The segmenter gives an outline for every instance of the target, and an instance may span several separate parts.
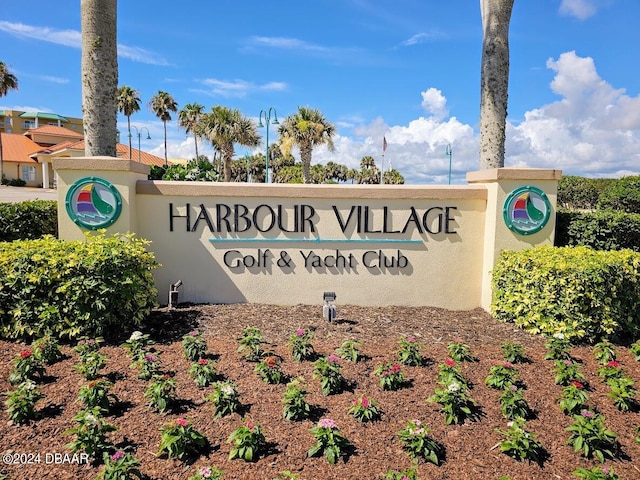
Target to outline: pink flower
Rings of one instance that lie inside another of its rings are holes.
[[[321,428],[328,428],[330,429],[337,428],[337,424],[332,419],[328,418],[323,418],[318,422],[318,426]]]
[[[79,340],[77,343],[77,345],[81,345],[85,344],[85,340]]]
[[[145,361],[152,362],[156,361],[156,356],[152,354],[146,354],[144,358]]]
[[[88,344],[93,344],[95,341],[93,339],[89,339],[85,342]]]
[[[445,365],[449,367],[454,367],[456,365],[455,361],[449,358],[447,358],[444,362]]]
[[[369,400],[364,396],[362,396],[361,401],[362,407],[364,408],[368,408],[369,406]]]
[[[327,356],[327,361],[330,362],[338,362],[340,359],[340,357],[334,354]]]
[[[32,355],[32,351],[30,350],[25,350],[20,353],[20,357],[23,359],[25,359],[31,356]]]
[[[567,366],[571,366],[573,362],[572,361],[567,359],[568,360],[564,360],[564,364]]]
[[[414,343],[416,342],[416,338],[414,337],[408,337],[407,340],[409,343]]]
[[[116,461],[124,457],[124,452],[121,450],[117,450],[112,456],[111,454],[111,459],[115,461]]]
[[[299,337],[303,337],[305,334],[306,333],[304,329],[299,329],[296,331],[296,335]]]
[[[616,361],[610,361],[605,365],[608,367],[612,367],[617,368],[621,366],[620,362]]]
[[[463,340],[460,338],[454,338],[453,342],[456,343],[463,343]]]
[[[195,337],[199,335],[199,332],[194,330],[189,333],[190,336]]]
[[[210,478],[212,472],[211,468],[207,467],[201,467],[199,470],[199,475],[203,477],[204,478]]]
[[[593,411],[592,413],[591,411],[584,409],[586,410],[582,410],[581,415],[586,418],[590,418],[594,417]]]
[[[400,372],[400,365],[398,363],[394,363],[392,366],[391,371],[392,373],[396,373]]]
[[[254,424],[251,420],[247,420],[246,425],[248,429],[253,430],[255,425]]]
[[[513,368],[513,364],[510,362],[505,361],[502,365],[504,366],[502,367],[509,368]]]
[[[206,365],[208,364],[208,360],[206,359],[199,359],[198,362],[199,365]]]
[[[610,468],[606,465],[602,467],[602,473],[605,473],[603,474],[608,475],[610,472]]]
[[[181,427],[185,427],[189,424],[188,423],[185,419],[177,419],[175,423],[179,426]]]

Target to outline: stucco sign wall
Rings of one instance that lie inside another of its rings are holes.
[[[281,185],[147,181],[138,166],[118,159],[121,169],[106,170],[88,159],[61,159],[54,164],[58,173],[60,196],[85,176],[98,177],[113,184],[122,195],[123,213],[108,231],[133,232],[152,241],[151,248],[162,265],[154,274],[163,304],[170,285],[182,279],[180,301],[223,303],[250,302],[285,304],[320,304],[324,291],[336,291],[339,303],[369,305],[425,305],[456,309],[470,309],[487,305],[487,277],[499,248],[520,248],[552,242],[554,222],[550,221],[559,171],[504,170],[469,178],[470,185],[439,187],[429,186]],[[509,202],[505,202],[512,191],[525,186],[541,191],[550,202],[546,223],[533,232],[516,232],[502,219],[503,209],[514,210]],[[82,238],[82,228],[61,212],[59,216],[61,237]]]

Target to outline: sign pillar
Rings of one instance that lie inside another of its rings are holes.
[[[468,183],[485,185],[488,190],[483,243],[481,307],[490,312],[492,297],[491,272],[502,250],[520,250],[537,246],[553,245],[555,234],[555,220],[557,196],[557,186],[562,174],[560,170],[517,168],[499,168],[470,172],[466,175]]]

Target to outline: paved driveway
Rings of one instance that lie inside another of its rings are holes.
[[[57,190],[28,187],[20,187],[0,186],[0,203],[15,202],[21,202],[27,200],[57,200],[58,196]]]

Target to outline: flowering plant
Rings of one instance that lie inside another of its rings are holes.
[[[292,357],[297,361],[307,360],[313,357],[315,354],[314,348],[310,342],[313,338],[313,332],[303,329],[298,329],[295,333],[289,336],[288,344],[292,350]]]
[[[264,351],[262,345],[266,343],[263,335],[257,327],[249,326],[242,330],[241,336],[236,339],[240,344],[237,350],[239,353],[244,351],[245,358],[250,361],[259,361],[264,355]]]
[[[545,347],[547,351],[544,358],[548,360],[563,360],[571,358],[569,350],[569,342],[562,333],[556,333],[545,343]]]
[[[227,443],[234,443],[229,454],[229,460],[240,458],[248,462],[256,460],[259,456],[266,443],[264,435],[259,425],[254,423],[250,420],[245,420],[245,424],[236,429],[227,439]]]
[[[138,366],[140,368],[140,372],[137,377],[143,380],[147,380],[151,379],[155,375],[160,374],[160,369],[161,363],[159,358],[157,354],[153,353],[145,353],[138,361],[134,362],[134,366]]]
[[[610,380],[615,379],[620,379],[623,375],[624,369],[619,361],[611,360],[599,368],[597,373],[605,382],[609,383]]]
[[[372,421],[378,419],[381,414],[380,410],[378,408],[378,404],[375,400],[366,398],[368,397],[362,395],[354,402],[353,406],[349,409],[348,413],[354,416],[358,420],[362,422]]]
[[[470,347],[461,339],[457,338],[450,342],[447,348],[449,357],[454,360],[460,362],[467,361],[471,362],[476,361],[475,357],[472,355]]]
[[[329,395],[338,393],[342,390],[346,383],[345,379],[341,373],[341,365],[338,363],[340,359],[337,355],[330,355],[327,357],[322,357],[314,362],[313,378],[320,378],[321,388],[324,395]]]
[[[399,439],[408,455],[415,459],[421,458],[437,465],[443,460],[445,451],[444,447],[437,442],[428,435],[429,429],[419,420],[410,420],[402,430],[398,432]]]
[[[92,380],[97,378],[100,374],[100,370],[106,366],[106,356],[101,354],[97,351],[91,351],[81,357],[81,363],[74,365],[74,369],[81,373],[87,380]]]
[[[15,357],[12,361],[14,367],[8,376],[8,380],[13,386],[24,382],[28,380],[42,380],[45,373],[45,369],[41,361],[34,355],[32,350],[23,350],[18,357]]]
[[[77,427],[69,429],[64,432],[65,435],[76,434],[76,439],[65,446],[73,452],[83,451],[89,455],[96,456],[105,452],[112,448],[106,437],[106,433],[117,430],[115,426],[106,423],[102,417],[99,409],[96,407],[90,409],[80,410],[73,419],[78,423]]]
[[[466,388],[462,385],[452,381],[446,388],[440,389],[435,389],[435,394],[429,397],[427,401],[439,403],[441,406],[440,412],[445,413],[445,422],[447,425],[454,424],[463,424],[466,418],[473,418],[476,414],[477,404],[475,400],[469,396]]]
[[[524,398],[520,390],[516,385],[513,384],[504,390],[500,398],[501,408],[502,413],[507,419],[512,420],[518,417],[526,419],[530,415],[531,411],[527,402]]]
[[[224,472],[216,467],[200,467],[195,475],[188,478],[188,480],[221,480]]]
[[[563,388],[559,402],[560,410],[567,415],[575,415],[586,409],[586,407],[588,400],[588,395],[584,388],[584,383],[573,381]]]
[[[104,451],[103,456],[104,470],[98,475],[97,480],[129,480],[135,477],[140,480],[145,478],[139,469],[141,463],[132,455],[122,450],[118,450],[111,455]]]
[[[144,393],[144,397],[148,400],[148,406],[153,408],[162,414],[176,399],[176,384],[174,379],[170,375],[166,374],[164,375],[158,375],[154,376]]]
[[[459,367],[453,359],[449,358],[439,365],[438,382],[444,385],[448,385],[453,383],[457,383],[462,386],[466,388],[470,388],[469,382],[462,374]]]
[[[510,362],[502,361],[496,361],[490,369],[489,374],[485,380],[486,385],[492,388],[505,390],[511,385],[515,383],[519,377],[516,369]]]
[[[262,359],[253,370],[262,378],[262,380],[270,384],[279,384],[283,379],[283,374],[280,368],[279,358],[273,354]]]
[[[555,360],[554,362],[555,384],[564,386],[568,385],[572,382],[584,382],[585,378],[581,371],[579,363],[574,362],[570,359],[565,359],[563,360]]]
[[[600,467],[596,466],[591,469],[579,468],[573,471],[572,474],[580,479],[585,480],[619,480],[620,478],[615,472],[613,468],[606,465]]]
[[[64,356],[60,349],[57,339],[49,335],[35,340],[32,345],[33,353],[36,358],[47,365],[51,365],[55,363]]]
[[[540,442],[537,441],[534,434],[524,429],[526,421],[522,417],[518,417],[508,423],[508,430],[497,429],[504,437],[499,444],[501,451],[511,457],[519,461],[525,460],[534,461],[539,464],[542,462],[544,450]]]
[[[637,392],[633,386],[635,381],[632,378],[624,376],[612,378],[607,381],[610,391],[607,396],[612,399],[614,404],[618,410],[626,412],[629,411],[636,406],[636,402],[635,397]]]
[[[617,353],[615,348],[611,342],[606,339],[594,345],[593,349],[593,353],[595,358],[601,365],[605,365],[609,362],[616,360]]]
[[[121,345],[127,350],[127,355],[135,362],[140,360],[144,357],[147,352],[147,348],[154,343],[149,337],[149,334],[144,334],[139,331],[134,331],[131,335],[129,339]]]
[[[117,403],[118,401],[117,395],[109,393],[109,389],[114,385],[112,383],[106,380],[95,380],[81,386],[79,391],[78,400],[83,403],[85,407],[90,409],[96,407],[102,412],[104,413],[108,411],[110,407],[110,399]]]
[[[28,421],[37,417],[37,413],[35,410],[35,405],[39,399],[45,398],[36,384],[32,380],[28,380],[18,385],[15,390],[7,393],[7,399],[5,403],[10,420],[17,424],[27,423]]]
[[[214,384],[214,390],[212,394],[205,399],[215,404],[215,417],[221,417],[232,414],[238,410],[240,406],[239,399],[239,394],[233,381],[219,381]]]
[[[181,418],[165,424],[161,429],[161,441],[157,455],[159,456],[166,453],[167,457],[172,458],[176,457],[181,459],[185,456],[196,452],[207,444],[207,440],[205,436],[196,430],[190,422]]]
[[[83,361],[87,355],[93,352],[97,352],[100,348],[100,344],[104,342],[103,337],[93,338],[82,337],[73,348],[74,351],[79,354],[80,361]]]
[[[361,343],[352,339],[348,339],[343,342],[340,347],[336,348],[336,353],[343,359],[354,362],[358,362],[361,357],[358,347],[361,346]]]
[[[605,457],[610,458],[614,458],[618,449],[617,440],[617,435],[612,431],[606,428],[604,424],[604,418],[600,415],[585,409],[578,415],[574,416],[574,423],[565,429],[572,433],[567,443],[573,446],[575,453],[580,452],[584,457],[589,458],[594,456],[603,464]]]
[[[398,358],[400,363],[409,366],[419,366],[423,364],[423,358],[421,352],[422,344],[418,342],[415,337],[404,337],[400,339],[400,346],[398,352]]]
[[[392,362],[384,362],[386,363],[379,364],[374,372],[379,378],[379,383],[383,390],[398,390],[404,385],[405,379],[404,375],[399,364]]]
[[[200,359],[192,363],[188,372],[198,387],[203,388],[211,384],[216,379],[216,372],[215,363],[204,358],[200,358]]]
[[[201,332],[196,331],[192,331],[183,336],[182,343],[183,352],[186,358],[192,361],[196,361],[203,357],[207,348],[206,342]]]
[[[330,464],[335,464],[339,457],[345,454],[345,450],[351,445],[350,441],[344,437],[333,420],[329,418],[323,418],[318,422],[317,426],[312,428],[311,431],[316,440],[316,444],[309,449],[307,453],[307,457],[311,457],[322,454]]]
[[[286,420],[299,420],[307,418],[310,414],[311,408],[305,399],[307,392],[304,387],[303,379],[297,378],[288,383],[282,399],[283,404],[283,415]]]
[[[526,359],[526,357],[523,346],[519,344],[512,342],[508,341],[501,344],[501,348],[503,355],[504,360],[511,363],[523,363]]]

